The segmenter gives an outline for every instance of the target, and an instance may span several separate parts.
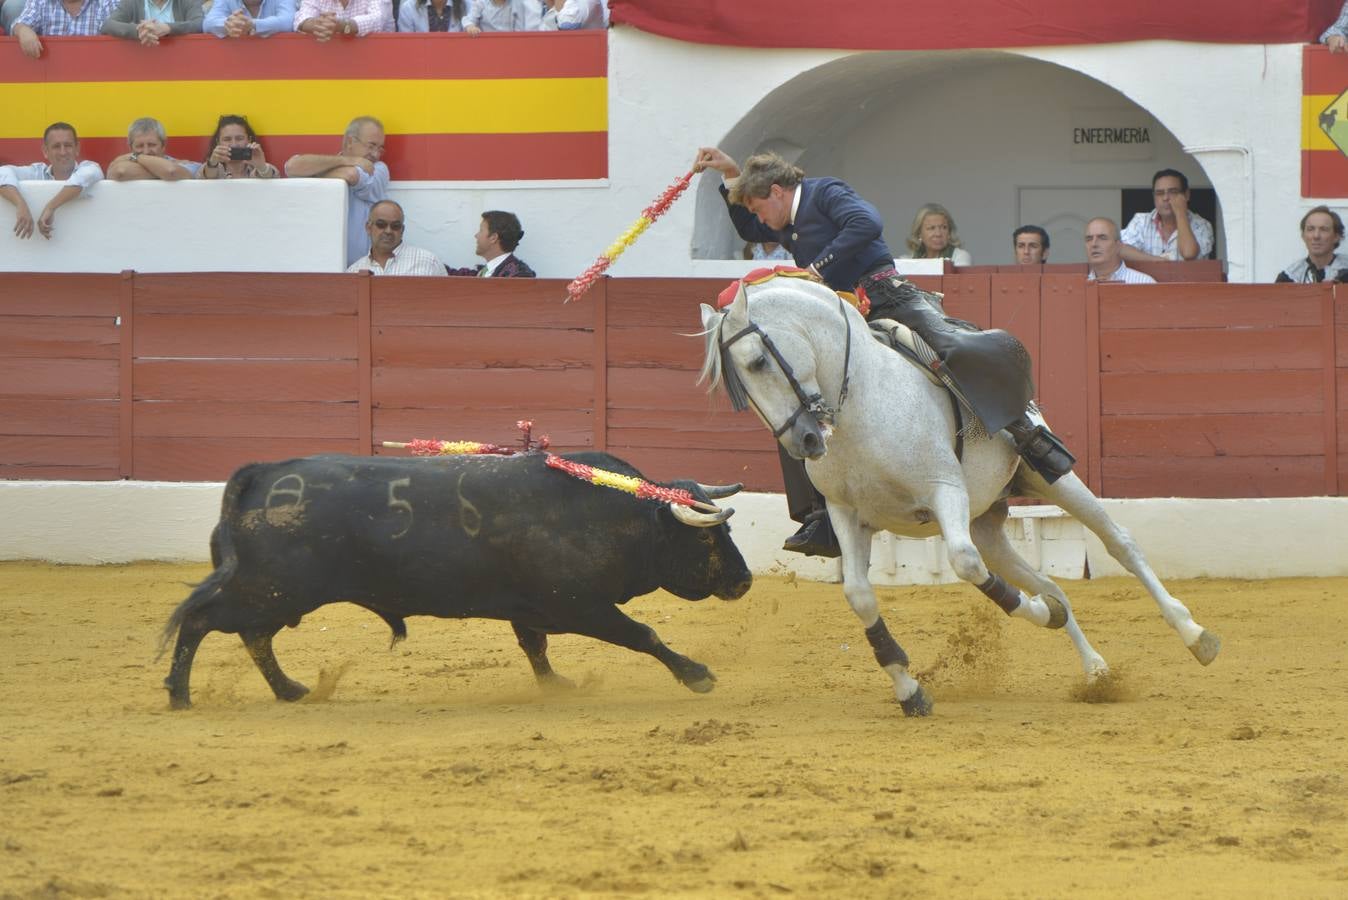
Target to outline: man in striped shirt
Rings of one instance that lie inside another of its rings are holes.
[[[1122,232],[1124,260],[1189,260],[1208,257],[1215,245],[1212,224],[1189,209],[1190,190],[1187,177],[1175,169],[1164,169],[1153,175],[1153,193],[1155,208],[1152,212],[1136,214]]]
[[[117,0],[27,0],[22,11],[13,23],[12,36],[16,38],[24,54],[35,59],[40,57],[44,49],[38,36],[91,36],[100,34],[103,24],[117,6]]]
[[[1104,282],[1120,282],[1134,284],[1154,284],[1155,280],[1150,276],[1130,268],[1124,263],[1121,253],[1122,245],[1118,225],[1109,218],[1099,217],[1088,221],[1085,232],[1085,242],[1089,268],[1088,280],[1096,280]]]
[[[447,276],[444,265],[429,251],[403,243],[405,219],[402,207],[394,201],[384,200],[372,205],[365,228],[370,240],[371,251],[349,266],[347,272],[370,271],[374,276],[391,275]]]

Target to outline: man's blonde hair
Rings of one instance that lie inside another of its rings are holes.
[[[772,151],[751,156],[745,161],[740,174],[729,187],[729,198],[732,203],[743,205],[745,198],[763,198],[769,195],[773,184],[778,184],[790,191],[800,184],[804,177],[804,171]]]

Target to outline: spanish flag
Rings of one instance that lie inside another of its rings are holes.
[[[1322,45],[1307,45],[1303,50],[1302,197],[1327,199],[1348,197],[1348,55],[1332,54]]]
[[[204,34],[170,38],[156,48],[107,37],[43,39],[46,51],[40,60],[29,59],[10,46],[0,59],[0,164],[37,162],[44,128],[57,120],[76,126],[83,157],[105,164],[127,150],[127,128],[134,119],[149,116],[162,121],[168,134],[168,155],[202,161],[220,114],[246,115],[270,161],[280,165],[294,153],[337,153],[348,121],[367,114],[383,120],[386,131],[385,161],[396,181],[437,181],[591,179],[607,177],[607,33],[601,30],[547,33],[383,34],[319,43],[306,35],[284,34],[265,39],[227,40]]]

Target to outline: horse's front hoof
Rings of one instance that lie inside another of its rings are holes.
[[[1187,647],[1193,655],[1205,667],[1215,660],[1221,648],[1221,642],[1220,638],[1205,628],[1197,640]]]
[[[1049,619],[1045,627],[1049,629],[1062,629],[1067,622],[1069,614],[1066,606],[1058,598],[1050,596],[1041,597],[1049,612]]]
[[[900,705],[906,717],[919,717],[931,715],[933,707],[933,702],[925,690],[920,685],[909,698],[900,701]]]

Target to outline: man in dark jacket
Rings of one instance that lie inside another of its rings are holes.
[[[487,277],[536,277],[535,271],[513,254],[523,236],[524,232],[517,216],[511,212],[490,210],[483,213],[479,229],[475,236],[475,252],[487,262],[476,266],[455,269],[447,267],[448,274],[452,276]]]
[[[836,291],[855,291],[860,287],[871,302],[870,318],[893,318],[914,330],[939,352],[950,342],[941,338],[954,330],[935,307],[894,271],[894,257],[883,238],[883,223],[876,209],[839,178],[804,178],[804,172],[773,152],[748,157],[743,170],[719,148],[699,148],[693,171],[717,170],[726,181],[719,188],[739,237],[751,242],[775,241],[790,250],[797,265],[808,270]],[[803,462],[789,457],[779,446],[789,514],[804,526],[784,543],[784,549],[831,558],[840,554],[821,497],[808,480]],[[1048,429],[1026,417],[1021,409],[986,423],[994,432],[1004,427],[1012,434],[1019,452],[1050,483],[1070,470],[1074,459]],[[975,406],[986,419],[994,417]]]

